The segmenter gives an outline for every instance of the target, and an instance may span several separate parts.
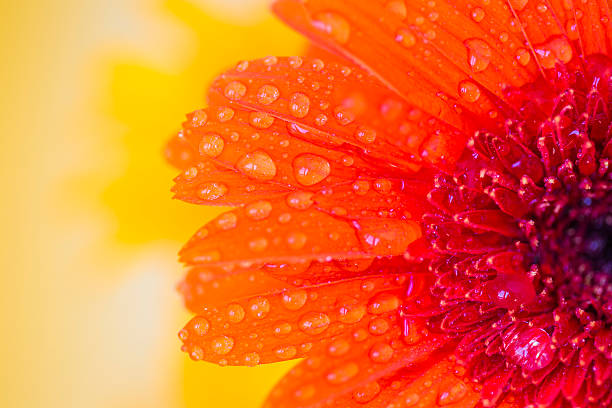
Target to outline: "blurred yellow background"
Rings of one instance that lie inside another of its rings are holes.
[[[0,27],[2,87],[0,91],[1,174],[4,193],[0,207],[2,225],[1,250],[2,274],[0,361],[0,407],[256,407],[287,368],[288,364],[254,368],[223,368],[190,361],[180,350],[176,333],[189,318],[174,288],[183,273],[175,254],[190,234],[219,210],[200,208],[172,200],[169,190],[175,171],[163,162],[162,147],[187,112],[203,106],[206,86],[218,72],[241,59],[300,53],[302,40],[268,14],[266,0],[3,0]]]

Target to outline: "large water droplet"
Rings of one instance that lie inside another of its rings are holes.
[[[209,182],[211,183],[206,183],[201,185],[198,193],[199,197],[205,200],[215,200],[220,198],[224,196],[227,192],[228,188],[225,184],[221,183],[213,182]]]
[[[443,389],[439,390],[437,401],[440,406],[444,406],[452,404],[458,402],[466,396],[468,390],[466,385],[461,381],[456,381]]]
[[[377,343],[371,347],[369,354],[370,358],[373,362],[380,363],[384,363],[389,361],[392,357],[394,352],[392,348],[389,344],[385,343]]]
[[[325,33],[338,43],[345,44],[348,40],[350,36],[350,26],[348,22],[345,18],[334,12],[318,12],[313,17],[313,25],[319,30]]]
[[[492,54],[490,46],[484,41],[480,39],[476,38],[472,38],[464,41],[464,45],[465,45],[468,51],[468,62],[471,68],[475,72],[480,72],[485,70],[489,66]]]
[[[281,300],[284,307],[292,311],[298,310],[304,306],[307,300],[308,296],[307,292],[304,290],[297,290],[293,291],[284,293]]]
[[[308,334],[315,335],[319,334],[326,330],[330,323],[330,319],[328,315],[324,313],[314,312],[310,312],[301,317],[299,322],[299,326],[301,330]]]
[[[250,300],[248,304],[248,309],[250,314],[254,317],[258,319],[262,319],[269,313],[270,309],[270,304],[267,298],[261,297],[257,297]]]
[[[219,355],[224,355],[230,352],[234,345],[234,341],[231,337],[225,336],[220,336],[211,340],[211,348],[213,352]]]
[[[226,312],[227,318],[230,322],[234,323],[238,323],[242,321],[245,317],[245,313],[244,308],[240,305],[235,303],[233,304],[228,305]]]
[[[306,95],[302,93],[295,93],[290,97],[289,109],[292,115],[298,118],[303,118],[308,114],[310,105],[310,98]]]
[[[245,209],[248,216],[254,220],[262,220],[267,218],[270,214],[272,210],[272,205],[270,202],[263,200],[249,204]]]
[[[573,54],[573,50],[571,45],[565,36],[555,36],[550,38],[547,42],[535,46],[535,52],[543,68],[548,69],[554,68],[554,67],[557,62],[568,63],[572,60]]]
[[[277,87],[272,85],[266,84],[259,88],[257,95],[257,99],[260,103],[264,105],[268,105],[272,103],[278,99],[280,95],[280,93]]]
[[[246,94],[247,88],[244,84],[238,81],[233,81],[228,83],[224,89],[224,94],[228,99],[233,100],[238,100],[242,98]]]
[[[480,97],[480,90],[478,86],[473,82],[468,80],[460,81],[458,89],[459,94],[462,98],[468,102],[473,103],[477,101]]]
[[[318,183],[322,181],[330,174],[331,170],[329,162],[325,159],[319,156],[311,154],[303,154],[296,157],[293,162],[294,176],[299,183],[306,186],[310,186]]]
[[[245,155],[237,162],[236,166],[238,169],[249,177],[260,180],[270,180],[274,178],[277,170],[273,160],[268,154],[262,151],[256,151]]]

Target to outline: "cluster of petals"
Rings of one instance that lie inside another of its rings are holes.
[[[233,207],[199,229],[179,253],[189,270],[179,288],[194,317],[178,334],[189,357],[224,365],[255,365],[302,358],[269,395],[265,407],[561,407],[612,407],[612,190],[610,114],[612,107],[612,16],[607,0],[277,0],[273,7],[278,16],[314,43],[303,56],[265,58],[241,62],[217,78],[208,91],[206,108],[188,114],[181,131],[168,143],[167,159],[181,171],[172,188],[176,198],[195,204]],[[564,240],[569,230],[581,239]]]

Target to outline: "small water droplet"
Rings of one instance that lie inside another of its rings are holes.
[[[371,334],[376,335],[380,335],[384,334],[389,330],[390,326],[389,322],[385,319],[381,318],[374,318],[369,324],[368,329]]]
[[[353,399],[357,402],[361,404],[365,404],[371,401],[380,393],[381,389],[380,385],[375,381],[374,381],[367,384],[356,389],[353,393]]]
[[[288,205],[293,208],[301,210],[305,210],[311,207],[315,203],[312,199],[314,193],[299,191],[297,192],[291,193],[287,196],[286,201]]]
[[[192,328],[194,333],[198,336],[202,336],[206,335],[210,327],[210,324],[207,319],[199,316],[194,318],[191,322],[191,326]]]
[[[516,59],[520,65],[525,66],[530,62],[531,58],[531,54],[528,49],[523,48],[519,48],[516,52]]]
[[[416,38],[408,29],[404,28],[400,28],[397,32],[395,37],[395,41],[396,41],[406,48],[410,48],[414,46],[416,43]]]
[[[407,11],[406,6],[404,0],[393,0],[389,2],[388,2],[385,8],[400,19],[405,19],[407,15]]]
[[[303,248],[306,243],[307,239],[307,237],[304,233],[297,231],[293,232],[291,232],[287,237],[287,243],[289,247],[290,248],[295,250]]]
[[[259,237],[251,239],[248,243],[248,246],[251,251],[256,252],[261,252],[265,250],[268,246],[268,240],[264,237]]]
[[[344,339],[340,338],[340,339],[335,340],[328,346],[328,350],[327,350],[329,355],[335,357],[340,356],[345,354],[350,350],[350,346],[349,342]]]
[[[237,217],[234,213],[230,212],[228,212],[221,215],[217,218],[216,223],[219,228],[223,230],[228,230],[236,227],[237,223]]]
[[[254,352],[252,352],[244,355],[243,360],[245,365],[248,366],[252,367],[258,365],[260,361],[260,357],[258,353]]]
[[[356,129],[355,134],[355,138],[359,141],[363,143],[369,144],[374,142],[376,139],[377,134],[376,130],[373,129],[365,126],[360,126]]]

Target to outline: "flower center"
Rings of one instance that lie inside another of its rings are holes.
[[[592,56],[571,67],[559,66],[547,73],[554,78],[507,91],[508,115],[502,130],[481,130],[473,136],[455,174],[439,173],[428,199],[435,210],[423,217],[424,235],[431,247],[429,262],[431,292],[419,297],[408,295],[400,314],[407,329],[411,319],[426,319],[431,330],[447,334],[455,342],[458,361],[465,364],[474,379],[483,383],[483,406],[492,406],[504,394],[510,391],[526,396],[526,403],[535,404],[541,388],[561,373],[583,367],[596,373],[598,385],[612,383],[612,61],[602,56]],[[573,388],[563,396],[569,400],[575,397]],[[601,367],[610,367],[611,374],[602,374]],[[579,393],[581,382],[574,390]]]

